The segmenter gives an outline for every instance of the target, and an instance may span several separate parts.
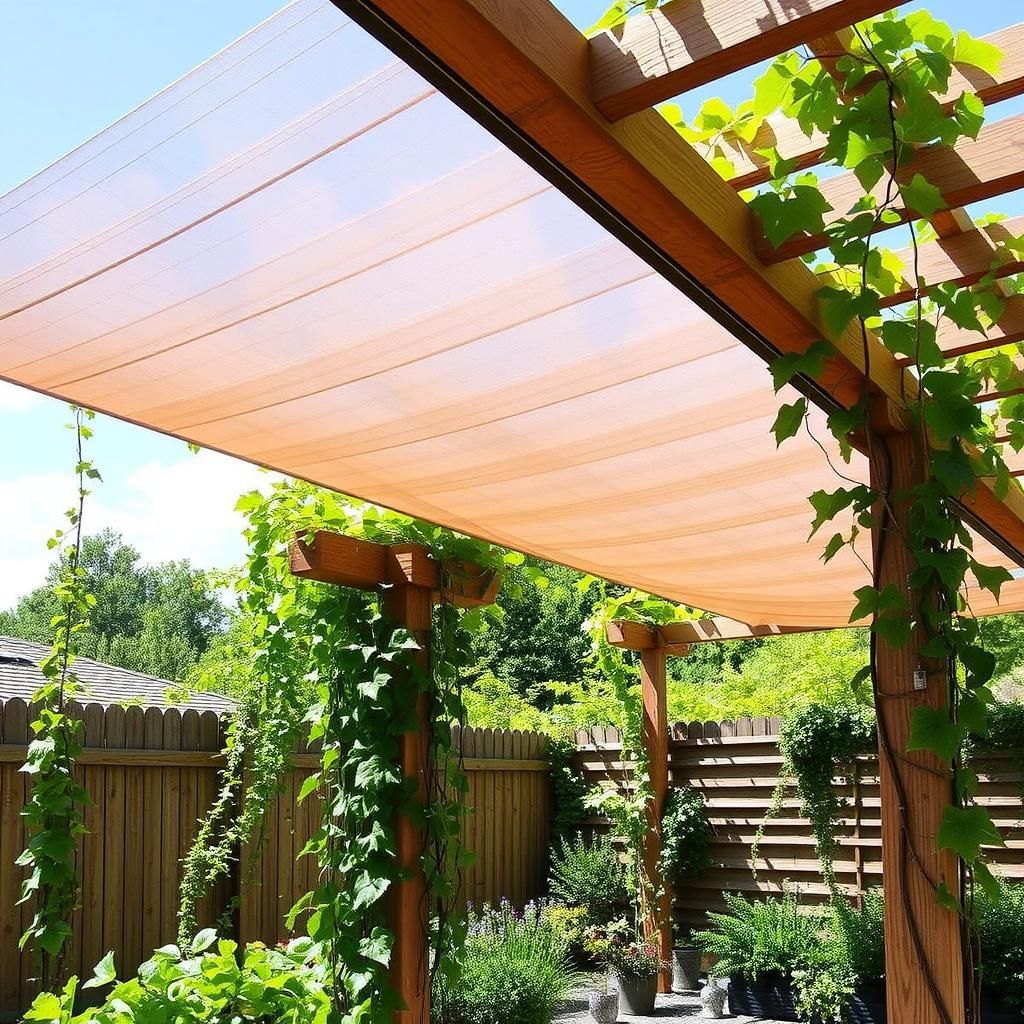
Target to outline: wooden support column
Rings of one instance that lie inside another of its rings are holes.
[[[640,650],[640,663],[643,709],[643,739],[648,759],[652,797],[648,805],[649,826],[643,851],[645,874],[656,895],[646,900],[643,928],[646,937],[658,943],[662,960],[669,962],[672,946],[672,896],[670,883],[659,875],[659,861],[661,846],[661,820],[668,789],[668,727],[666,685],[666,652],[663,646]],[[671,969],[665,968],[659,976],[659,992],[670,992],[672,983]]]
[[[476,607],[494,602],[500,583],[497,572],[462,563],[450,566],[447,574],[423,545],[383,545],[321,531],[308,541],[305,535],[297,535],[290,549],[290,568],[295,576],[369,591],[383,587],[382,613],[392,622],[410,631],[421,645],[414,656],[424,670],[429,667],[429,648],[433,602],[441,597],[461,607]],[[430,1024],[430,999],[426,885],[422,864],[425,834],[416,823],[404,815],[395,823],[398,863],[408,877],[390,888],[385,898],[389,928],[396,939],[391,958],[391,983],[405,1006],[394,1013],[395,1024]],[[399,764],[404,777],[416,779],[420,802],[426,802],[429,745],[428,696],[422,693],[417,700],[418,729],[403,735],[399,751]]]
[[[392,985],[406,1007],[395,1013],[396,1024],[430,1024],[429,958],[426,883],[422,862],[425,840],[424,830],[405,815],[396,821],[396,840],[398,863],[406,877],[390,888],[386,896],[388,924],[396,939],[390,967]],[[411,632],[421,646],[413,657],[425,671],[429,668],[429,649],[433,594],[429,588],[401,583],[384,592],[383,612],[388,619]],[[399,763],[404,778],[416,778],[418,803],[426,803],[429,748],[427,694],[422,692],[417,699],[418,729],[401,736]]]
[[[959,919],[936,902],[934,885],[943,881],[953,893],[959,891],[959,868],[954,854],[936,850],[936,836],[944,808],[950,801],[952,790],[950,769],[929,752],[906,752],[912,712],[921,705],[939,709],[948,702],[948,680],[943,664],[921,660],[916,653],[923,639],[918,637],[901,649],[877,638],[878,703],[883,882],[885,894],[886,980],[889,1020],[927,1024],[963,1024],[965,1017],[964,960]],[[871,467],[873,487],[889,491],[896,524],[881,530],[882,510],[876,508],[872,536],[880,590],[893,583],[911,604],[907,578],[914,566],[903,533],[909,502],[902,496],[926,474],[911,434],[893,433],[875,439],[876,455]],[[914,670],[927,669],[927,688],[915,691]],[[949,1016],[945,1018],[936,1005],[933,983]],[[908,923],[907,905],[917,923],[916,935]],[[880,748],[883,730],[889,751]]]

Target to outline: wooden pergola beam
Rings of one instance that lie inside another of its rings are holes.
[[[999,244],[1024,235],[1024,217],[1016,217],[1005,221],[954,233],[919,246],[916,257],[919,284],[926,289],[944,283],[950,283],[960,286],[973,285],[989,274],[996,279],[1006,277],[1024,270],[1024,259],[1011,257],[997,261]],[[908,276],[903,288],[883,300],[883,306],[893,306],[913,299],[915,292],[914,282]],[[915,265],[915,254],[913,248],[909,247],[896,253],[907,272],[912,275]]]
[[[939,190],[947,208],[967,205],[1024,187],[1024,151],[1020,142],[1024,131],[1024,114],[1018,114],[985,126],[980,130],[977,139],[962,138],[953,146],[933,145],[921,148],[899,171],[900,180],[909,181],[918,173]],[[820,191],[833,210],[824,217],[827,226],[847,217],[851,208],[863,195],[863,188],[853,172],[846,172],[821,182]],[[827,237],[824,232],[798,234],[775,249],[763,236],[758,241],[758,252],[768,265],[817,251],[826,245]],[[917,214],[897,201],[891,209],[902,221],[910,219]]]
[[[438,601],[442,596],[461,608],[493,604],[500,584],[497,572],[476,567],[452,566],[447,573],[425,546],[413,544],[383,545],[326,531],[318,531],[310,538],[300,534],[295,537],[290,547],[291,573],[300,577],[358,589],[375,589],[383,585],[420,587],[430,591]]]
[[[785,159],[795,161],[798,169],[804,169],[818,164],[827,142],[827,137],[818,132],[806,136],[796,120],[777,115],[768,117],[751,144],[729,134],[717,144],[722,154],[733,163],[734,172],[728,179],[735,189],[746,189],[768,181],[770,177],[768,159],[757,151],[775,147]],[[995,77],[970,66],[954,66],[947,90],[938,98],[947,114],[963,92],[974,92],[987,104],[998,102],[1024,93],[1024,24],[1018,24],[981,37],[984,41],[1001,49],[1004,56]],[[716,154],[710,146],[697,146],[706,159]]]
[[[674,0],[662,8],[629,18],[624,25],[590,40],[594,105],[609,119],[618,120],[668,98],[769,58],[828,32],[895,7],[891,0],[804,0],[799,5],[783,0],[762,0],[755,4],[745,0]]]
[[[947,319],[940,322],[937,333],[937,343],[942,351],[950,358],[1024,341],[1024,295],[1017,295],[1007,298],[1004,312],[996,324],[984,335],[957,326]],[[901,364],[910,365],[910,359],[900,359]]]
[[[827,630],[831,627],[809,626],[749,625],[722,617],[705,618],[669,623],[655,626],[631,620],[613,620],[606,625],[606,638],[612,646],[638,651],[658,649],[670,656],[685,656],[691,644],[762,638]]]

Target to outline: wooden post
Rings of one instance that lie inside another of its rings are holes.
[[[381,545],[319,530],[310,541],[304,534],[297,535],[291,544],[290,563],[292,574],[332,584],[372,590],[384,585],[383,612],[390,621],[409,630],[419,642],[421,648],[414,656],[424,670],[429,667],[429,646],[433,602],[442,596],[460,607],[476,607],[493,603],[501,581],[496,572],[460,563],[458,572],[443,574],[440,565],[423,545]],[[421,861],[425,840],[424,831],[405,815],[395,823],[398,863],[408,877],[390,888],[386,897],[388,924],[395,938],[390,967],[392,984],[405,1006],[394,1013],[395,1024],[430,1024],[430,999],[426,883]],[[398,754],[402,775],[416,778],[420,802],[426,802],[429,747],[428,698],[424,693],[417,700],[418,729],[403,736]]]
[[[428,958],[428,909],[426,901],[426,883],[421,861],[425,840],[424,830],[405,815],[396,821],[396,843],[399,866],[407,877],[392,886],[387,895],[388,926],[396,938],[390,966],[392,985],[405,1006],[395,1014],[396,1024],[430,1024],[430,992]],[[414,585],[397,585],[384,592],[383,611],[388,619],[410,631],[421,646],[413,656],[424,670],[429,669],[429,648],[432,606],[431,589]],[[403,776],[417,779],[418,800],[422,806],[426,801],[429,748],[427,694],[422,692],[417,699],[418,730],[403,734],[400,746],[399,761]]]
[[[668,726],[666,688],[666,652],[663,646],[640,650],[641,681],[643,708],[643,738],[648,759],[652,798],[648,806],[649,826],[643,851],[644,868],[648,881],[657,894],[645,907],[644,934],[658,943],[662,960],[669,962],[672,946],[672,896],[670,883],[660,877],[658,865],[661,849],[661,820],[668,788]],[[665,968],[659,976],[659,992],[671,992],[671,969]]]
[[[948,702],[948,680],[943,664],[923,662],[916,653],[922,638],[916,637],[906,647],[896,648],[877,637],[878,703],[883,882],[885,891],[886,983],[889,1020],[928,1024],[963,1024],[965,1019],[964,958],[958,916],[938,905],[933,885],[943,881],[954,894],[959,891],[958,863],[952,852],[936,850],[936,833],[952,792],[950,769],[929,752],[906,752],[911,715],[917,706],[940,708]],[[880,590],[893,583],[912,605],[907,579],[914,566],[903,533],[909,502],[903,497],[925,474],[912,434],[896,432],[875,439],[876,454],[871,467],[873,487],[888,491],[896,523],[889,529],[881,530],[882,509],[874,509],[872,536]],[[927,688],[915,691],[914,670],[927,669]],[[937,1007],[932,984],[942,1001],[948,1018]],[[907,907],[918,925],[913,930],[908,921]],[[887,738],[888,752],[882,747],[882,735]]]

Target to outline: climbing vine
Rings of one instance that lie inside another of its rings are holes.
[[[649,809],[653,800],[649,755],[643,733],[643,707],[638,668],[632,653],[613,646],[607,640],[606,627],[612,620],[629,619],[655,625],[689,618],[692,614],[683,607],[636,590],[621,591],[593,577],[586,577],[585,584],[598,588],[599,593],[589,625],[591,635],[594,669],[611,683],[622,708],[622,762],[629,765],[628,789],[611,782],[594,790],[586,800],[588,806],[611,817],[618,835],[625,841],[629,876],[633,884],[638,919],[644,905],[653,905],[660,895],[660,880],[649,876],[642,854],[650,828]]]
[[[985,809],[972,801],[978,778],[960,756],[968,734],[985,735],[994,659],[984,648],[966,596],[969,577],[996,596],[1010,575],[1003,567],[984,565],[974,555],[972,537],[958,514],[958,502],[984,482],[1002,497],[1013,484],[995,439],[994,417],[985,415],[980,396],[1019,385],[1019,371],[1008,349],[947,360],[937,341],[943,320],[983,336],[1001,314],[1007,294],[995,284],[999,265],[1024,251],[1021,238],[997,246],[991,272],[971,287],[931,286],[919,275],[918,248],[934,231],[913,218],[930,218],[946,206],[939,189],[908,165],[916,146],[976,137],[984,121],[984,104],[970,91],[943,105],[954,63],[995,74],[999,51],[918,11],[901,18],[892,13],[856,27],[848,48],[823,62],[801,53],[784,54],[756,81],[754,98],[733,112],[718,100],[706,106],[693,125],[679,127],[689,139],[709,145],[718,171],[731,177],[729,155],[719,142],[727,133],[750,142],[769,114],[794,117],[807,137],[818,131],[828,139],[821,162],[852,172],[863,192],[848,209],[832,210],[812,172],[801,173],[775,149],[760,151],[772,171],[769,187],[748,199],[768,240],[775,248],[803,235],[824,239],[829,258],[817,264],[821,320],[828,334],[805,353],[781,356],[771,367],[777,391],[800,375],[818,381],[838,342],[852,331],[859,343],[864,386],[853,408],[835,407],[826,420],[846,463],[856,442],[874,469],[870,486],[839,471],[845,486],[812,494],[812,536],[832,520],[846,523],[824,545],[826,563],[846,547],[858,555],[859,531],[873,529],[877,540],[872,582],[857,589],[851,621],[872,619],[870,678],[877,707],[901,695],[882,690],[877,673],[878,638],[897,648],[912,645],[921,671],[943,670],[949,678],[948,700],[940,710],[921,705],[913,711],[908,749],[930,751],[952,769],[951,797],[938,832],[938,846],[960,857],[965,881],[995,887],[981,847],[1004,842]],[[911,366],[904,380],[905,428],[912,441],[921,481],[905,492],[892,486],[892,452],[878,425],[879,398],[870,391],[871,360],[876,343]],[[878,744],[899,792],[904,890],[910,872],[925,872],[909,843],[905,774],[913,769],[889,739],[885,716],[879,715]],[[913,556],[909,600],[895,584],[880,581],[885,548],[899,534]],[[806,397],[782,406],[772,428],[779,444],[803,430],[813,431]],[[827,865],[830,860],[826,831],[831,812],[821,772],[800,780],[818,813]],[[925,958],[920,928],[908,900],[904,912],[941,1020],[950,1020]],[[906,223],[912,266],[878,242],[885,229]],[[1015,416],[1018,400],[1000,403],[1011,445],[1020,451],[1024,434]],[[939,900],[971,921],[957,894],[926,875]]]
[[[768,809],[755,837],[750,858],[756,861],[766,824],[780,813],[785,796],[793,779],[801,802],[801,815],[809,820],[823,879],[835,893],[836,882],[833,861],[838,846],[835,835],[839,815],[846,803],[835,790],[833,780],[837,777],[852,777],[855,758],[877,748],[874,718],[869,709],[850,703],[834,705],[811,704],[784,719],[779,736],[779,748],[783,758],[778,781]]]
[[[948,359],[939,345],[939,329],[945,322],[984,338],[1022,282],[999,269],[1024,256],[1024,238],[1005,237],[994,246],[991,270],[968,287],[922,280],[918,247],[936,234],[929,220],[948,206],[937,186],[910,164],[915,148],[977,137],[986,117],[983,101],[969,89],[947,98],[954,65],[995,76],[1001,56],[998,48],[947,26],[923,10],[900,16],[892,12],[856,26],[836,53],[791,52],[776,58],[755,83],[753,98],[732,109],[720,99],[709,100],[689,123],[673,103],[661,110],[687,140],[701,145],[718,173],[733,178],[735,151],[742,148],[769,168],[769,187],[745,195],[769,244],[798,252],[821,248],[828,256],[806,255],[822,282],[817,294],[824,336],[804,353],[783,355],[771,365],[776,391],[801,377],[828,393],[827,366],[841,344],[847,360],[859,365],[864,386],[852,407],[833,404],[826,421],[843,461],[850,462],[854,444],[866,454],[873,474],[870,485],[833,464],[844,485],[811,494],[812,534],[835,522],[821,556],[827,563],[846,548],[866,564],[857,546],[862,530],[877,538],[871,583],[857,589],[851,621],[871,620],[871,662],[854,684],[870,679],[877,707],[902,696],[882,690],[877,669],[878,639],[896,648],[912,647],[920,672],[943,672],[949,682],[944,707],[917,706],[912,713],[909,750],[929,751],[951,770],[950,799],[937,834],[938,847],[955,853],[963,868],[962,894],[928,877],[939,900],[969,923],[971,880],[995,893],[981,847],[1004,842],[986,810],[972,800],[978,778],[961,756],[964,741],[986,733],[994,657],[986,650],[969,604],[968,582],[998,595],[1010,573],[979,561],[958,505],[985,485],[1001,498],[1014,486],[996,439],[1000,435],[1018,453],[1024,446],[1022,377],[1013,345]],[[758,149],[759,131],[770,116],[795,119],[806,136],[826,139],[819,163],[851,172],[862,190],[847,207],[833,210],[814,172],[804,171],[772,145]],[[890,741],[885,714],[879,714],[878,745],[895,783],[902,817],[900,858],[905,884],[911,872],[926,873],[911,847],[907,825],[906,772],[917,770]],[[871,385],[872,359],[901,359],[911,372],[903,374],[895,419]],[[908,489],[894,488],[892,445],[885,433],[892,428],[909,436],[920,481]],[[806,396],[782,405],[772,428],[779,445],[804,429],[817,442]],[[909,591],[880,579],[887,546],[897,535],[912,555]],[[908,901],[903,909],[941,1020],[950,1020],[924,955],[919,925]],[[650,3],[615,2],[595,28],[611,28],[635,12],[660,6]],[[909,240],[910,265],[883,244],[888,229],[899,226]]]
[[[395,821],[401,815],[423,823],[427,841],[422,863],[428,890],[418,915],[432,955],[430,972],[420,982],[430,986],[439,974],[450,983],[458,969],[465,924],[455,905],[461,874],[469,856],[459,843],[467,784],[451,726],[464,723],[460,681],[472,658],[471,634],[485,625],[486,609],[458,609],[446,596],[463,588],[471,571],[491,582],[502,567],[502,554],[493,547],[400,515],[346,500],[339,495],[299,482],[275,485],[268,496],[253,491],[238,502],[248,519],[249,560],[239,585],[243,608],[252,624],[251,693],[232,724],[224,786],[187,861],[180,929],[188,942],[196,931],[195,905],[213,879],[227,870],[243,843],[253,858],[258,854],[266,806],[276,793],[296,740],[305,731],[321,751],[319,769],[302,785],[300,799],[317,792],[324,803],[320,827],[301,854],[319,862],[318,886],[299,900],[287,917],[289,929],[302,923],[329,963],[334,1019],[340,1023],[390,1021],[396,998],[387,975],[394,937],[386,928],[386,896],[404,875],[398,860]],[[289,568],[289,544],[296,535],[310,537],[321,529],[382,543],[424,544],[441,565],[442,597],[426,635],[414,635],[388,618],[386,588],[371,594],[293,577]],[[397,763],[401,736],[418,729],[417,704],[426,702],[429,771],[424,804],[414,781],[402,776]],[[242,791],[242,768],[250,778]]]
[[[52,621],[54,636],[51,652],[39,665],[45,680],[32,697],[37,714],[31,725],[33,735],[22,770],[31,776],[31,793],[22,811],[27,829],[27,845],[16,862],[28,870],[19,903],[35,900],[34,914],[19,944],[32,949],[40,955],[42,986],[48,988],[62,980],[68,944],[72,934],[70,917],[77,904],[80,886],[75,859],[76,840],[84,831],[82,810],[88,795],[74,777],[75,762],[81,750],[81,720],[67,715],[66,702],[77,683],[73,670],[77,634],[88,627],[88,615],[96,600],[87,588],[86,575],[80,563],[83,518],[89,482],[101,479],[98,469],[85,456],[85,444],[91,437],[94,412],[72,405],[72,420],[67,426],[74,433],[76,500],[66,513],[67,529],[57,529],[47,545],[60,553],[60,578],[53,590],[59,602],[59,611]]]

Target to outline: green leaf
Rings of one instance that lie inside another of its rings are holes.
[[[762,230],[773,247],[777,248],[790,238],[805,231],[816,235],[824,230],[824,214],[832,209],[817,187],[809,185],[796,185],[791,188],[789,196],[784,197],[773,191],[764,192],[754,197],[749,205],[760,218]]]
[[[920,173],[916,173],[909,183],[900,184],[900,191],[907,208],[914,213],[926,218],[947,206],[939,190],[928,182]]]
[[[840,337],[852,321],[859,318],[868,319],[880,315],[879,295],[870,288],[856,292],[830,286],[826,286],[819,289],[816,293],[820,303],[822,315],[830,334],[834,337]]]
[[[945,882],[939,882],[936,888],[935,894],[937,903],[944,908],[957,915],[961,915],[963,912],[959,898],[951,892]]]
[[[987,566],[972,558],[970,562],[971,570],[981,588],[989,591],[999,600],[1002,583],[1010,582],[1013,578],[1011,573],[1004,566]]]
[[[937,836],[937,845],[940,850],[950,850],[969,863],[978,861],[981,846],[1005,846],[1005,840],[999,832],[985,808],[978,806],[959,807],[946,806]]]
[[[959,751],[965,736],[965,727],[958,723],[951,721],[948,707],[934,708],[927,706],[918,706],[913,711],[911,716],[910,733],[907,745],[907,751],[930,751],[945,763],[951,763]]]
[[[953,108],[953,117],[963,135],[976,139],[985,121],[985,105],[974,93],[963,93],[955,102]]]
[[[190,949],[193,954],[207,950],[217,939],[217,931],[213,928],[206,928],[199,932],[191,944]]]
[[[116,971],[114,963],[114,951],[109,951],[94,968],[94,976],[82,984],[82,989],[97,987],[108,984],[116,979]]]
[[[774,389],[776,393],[797,375],[803,375],[817,380],[823,372],[826,359],[834,355],[836,350],[831,343],[823,339],[814,341],[803,353],[787,353],[770,362],[769,368],[773,379]]]
[[[822,558],[823,562],[828,563],[845,545],[846,541],[841,533],[836,533],[830,538],[823,551]]]
[[[795,435],[799,430],[807,413],[808,404],[806,399],[802,397],[793,403],[781,406],[771,429],[775,436],[777,447],[785,440]]]
[[[974,38],[965,31],[959,31],[956,38],[953,57],[953,62],[959,64],[965,64],[978,68],[993,77],[997,76],[1003,57],[1003,52],[999,47],[980,39]]]
[[[320,779],[319,774],[313,774],[305,779],[301,787],[296,801],[301,802],[307,798],[311,793],[315,792],[319,785]]]

